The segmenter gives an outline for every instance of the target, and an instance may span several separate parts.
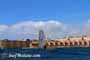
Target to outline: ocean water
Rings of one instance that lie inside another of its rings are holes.
[[[8,48],[4,49],[0,49],[0,60],[90,60],[90,47],[72,47],[68,48],[61,48],[49,49],[43,50],[45,49],[22,49],[18,48],[17,50],[17,48],[11,49]],[[2,56],[4,54],[14,54],[12,55],[17,54],[26,54],[27,55],[28,54],[33,55],[37,55],[37,54],[41,56],[37,57],[15,57],[17,58],[12,57]]]

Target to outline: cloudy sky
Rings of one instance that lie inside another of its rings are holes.
[[[48,38],[59,38],[64,36],[77,35],[81,35],[83,34],[90,35],[90,0],[0,0],[0,39],[8,38],[9,39],[15,39],[32,38],[37,38],[38,36],[38,32],[40,29],[44,30],[45,34]]]

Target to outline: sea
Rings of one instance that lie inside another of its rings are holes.
[[[24,49],[16,48],[1,48],[0,51],[0,60],[90,60],[90,47],[70,47],[66,48],[52,48],[48,49],[36,48],[22,48]]]

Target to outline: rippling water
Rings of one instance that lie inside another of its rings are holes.
[[[29,58],[31,57],[25,58],[7,58],[0,56],[0,60],[81,60],[79,59],[84,60],[90,60],[90,47],[87,48],[85,47],[86,48],[82,47],[84,48],[78,47],[72,47],[70,48],[61,48],[49,49],[43,50],[45,49],[0,49],[0,54],[6,53],[9,54],[11,53],[12,54],[18,53],[23,54],[40,54],[40,57],[33,57]]]

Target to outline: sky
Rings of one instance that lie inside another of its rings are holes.
[[[19,39],[26,38],[36,38],[38,36],[38,32],[36,32],[40,29],[43,29],[45,32],[48,38],[59,38],[60,36],[75,35],[85,34],[89,34],[90,26],[89,27],[90,23],[90,0],[0,0],[0,38],[16,39],[19,38]]]

